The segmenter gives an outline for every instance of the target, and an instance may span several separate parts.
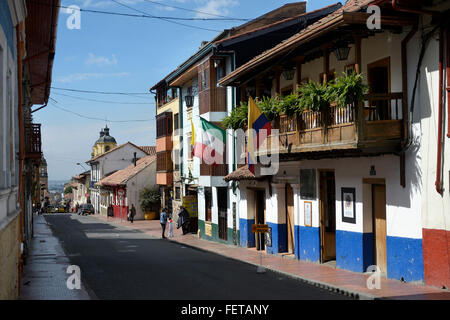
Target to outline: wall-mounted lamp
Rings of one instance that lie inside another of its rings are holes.
[[[283,70],[282,74],[284,78],[288,81],[289,81],[293,80],[295,73],[295,69],[293,68],[289,69],[287,69]]]
[[[348,56],[349,56],[350,48],[346,42],[341,42],[337,44],[337,46],[334,51],[336,57],[339,61],[343,61],[347,60]]]

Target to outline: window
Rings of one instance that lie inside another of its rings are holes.
[[[179,128],[179,115],[178,113],[174,115],[174,130],[178,130]]]
[[[158,115],[156,120],[157,122],[157,138],[169,136],[172,134],[172,114],[170,113],[164,113],[159,115]]]
[[[179,187],[175,187],[175,200],[181,200],[181,188]]]
[[[204,190],[205,202],[205,214],[206,212],[205,221],[207,222],[211,222],[212,220],[212,209],[213,205],[212,192],[212,188],[208,187],[207,186]]]
[[[203,69],[200,73],[200,91],[206,90],[208,87],[208,73],[207,69]]]
[[[225,75],[225,65],[224,60],[218,60],[218,59],[214,61],[214,63],[216,74],[216,85]]]
[[[105,147],[105,152],[106,152],[110,151],[110,147],[108,146]]]

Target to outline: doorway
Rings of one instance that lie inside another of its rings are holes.
[[[228,241],[228,224],[227,219],[228,201],[228,197],[227,188],[217,188],[218,196],[218,223],[219,239],[226,241]]]
[[[288,253],[293,254],[295,253],[295,236],[294,213],[294,195],[292,187],[288,184],[287,183],[286,190],[286,212],[287,218],[286,216],[287,226],[287,243]]]
[[[382,59],[368,65],[368,74],[369,94],[385,94],[390,93],[390,57]],[[390,106],[390,102],[386,99],[381,99],[374,101],[369,101],[370,105],[375,107],[375,112],[370,113],[371,119],[368,121],[387,120],[391,120]]]
[[[335,176],[334,171],[320,171],[320,187],[319,185],[320,196],[319,200],[320,204],[320,229],[321,251],[321,262],[324,263],[336,260],[336,204]]]
[[[374,262],[380,269],[383,274],[387,274],[387,260],[386,239],[387,235],[386,222],[386,186],[381,184],[372,184],[372,210],[373,224],[374,246]]]
[[[265,224],[265,213],[266,209],[265,202],[265,191],[263,190],[257,190],[255,191],[256,195],[256,201],[255,206],[256,210],[255,215],[255,224]],[[265,250],[265,239],[264,234],[259,233],[255,233],[256,248],[259,252]]]

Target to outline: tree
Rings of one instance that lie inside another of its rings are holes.
[[[68,194],[73,193],[73,190],[71,186],[67,186],[64,190],[64,194]]]

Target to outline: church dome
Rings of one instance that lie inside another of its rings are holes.
[[[115,143],[116,145],[116,141],[114,137],[110,136],[109,131],[110,129],[106,126],[100,133],[100,137],[96,142],[96,144],[101,143]]]

